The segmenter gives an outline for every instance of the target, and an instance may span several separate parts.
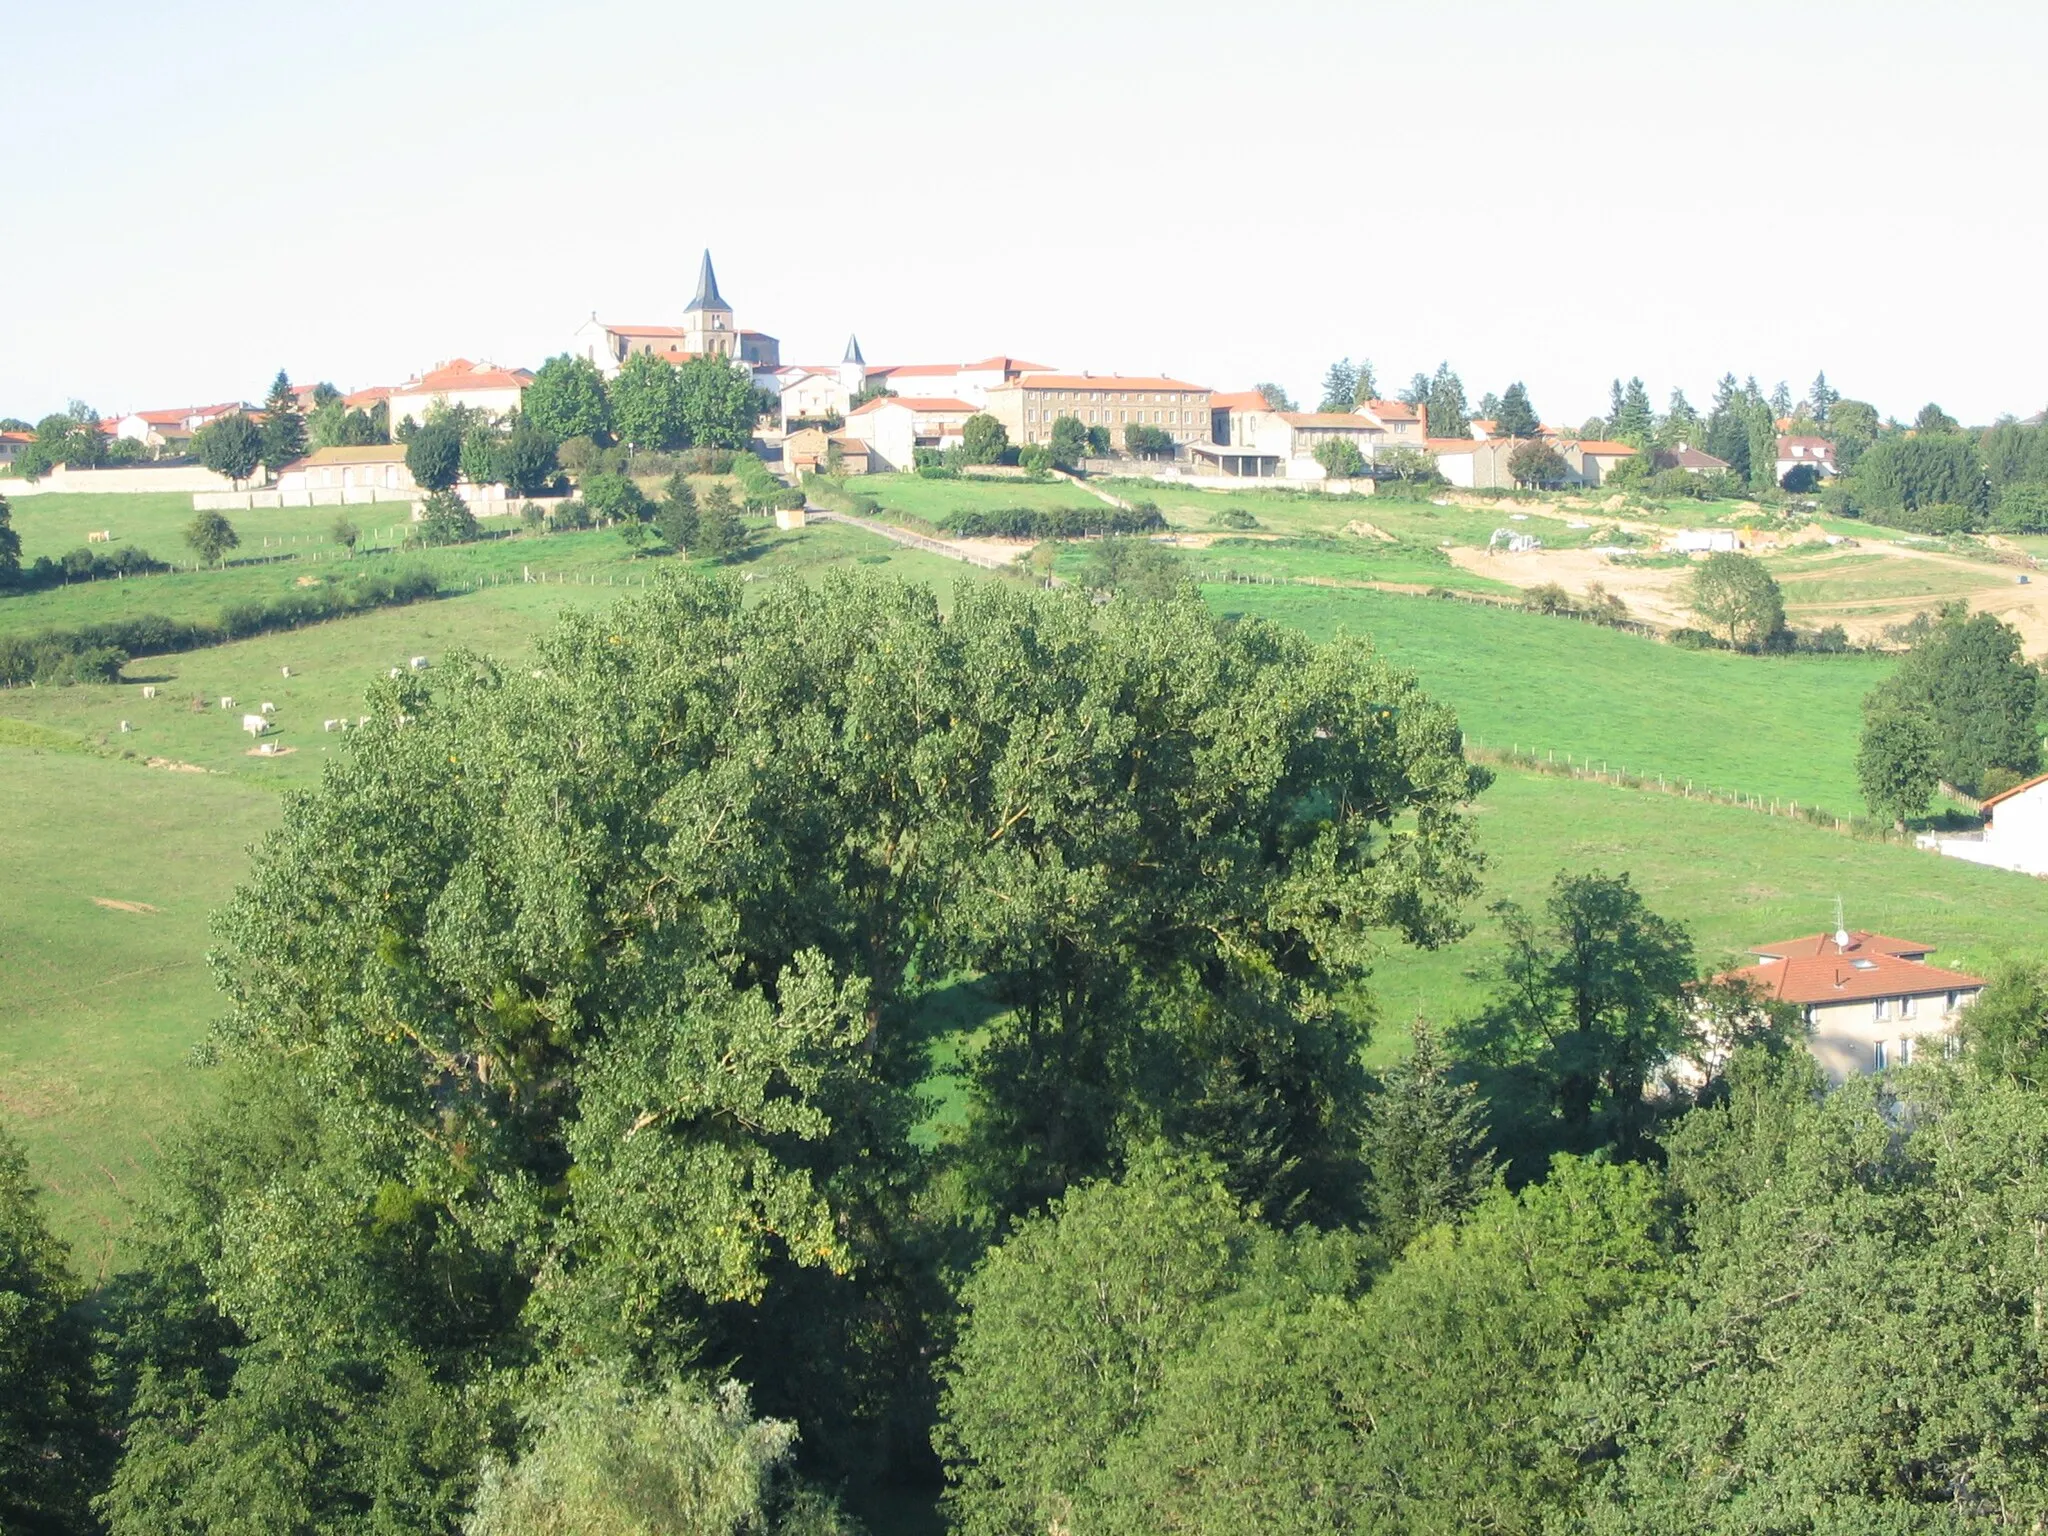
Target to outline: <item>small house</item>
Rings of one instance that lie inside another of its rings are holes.
[[[2035,876],[2048,876],[2048,775],[2038,776],[1983,801],[1980,810],[1989,817],[1981,832],[1924,836],[1920,842],[1944,855]]]

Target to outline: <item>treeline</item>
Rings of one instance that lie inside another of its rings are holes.
[[[1979,434],[1967,434],[1945,415],[1923,413],[1923,423],[1912,435],[1892,434],[1873,444],[1843,481],[1823,494],[1825,505],[1888,526],[1935,536],[1975,532],[2022,534],[2048,531],[2048,430],[2005,421]]]
[[[938,527],[960,537],[1001,537],[1047,539],[1073,539],[1095,534],[1123,535],[1148,533],[1164,529],[1167,523],[1155,505],[1141,502],[1125,507],[1105,505],[1099,508],[1063,507],[1020,507],[996,509],[958,509],[941,517]]]
[[[402,605],[438,595],[440,583],[431,571],[415,569],[384,574],[365,574],[311,588],[296,589],[266,601],[237,603],[224,608],[216,620],[185,620],[150,614],[69,628],[52,628],[20,635],[0,636],[0,684],[61,684],[117,681],[121,668],[136,656],[183,652],[388,606]]]

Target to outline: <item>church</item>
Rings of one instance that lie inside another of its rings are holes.
[[[618,324],[599,321],[595,313],[577,331],[569,352],[592,362],[607,378],[616,376],[627,357],[635,353],[650,353],[678,366],[700,356],[718,356],[744,364],[758,375],[780,368],[779,342],[773,335],[737,327],[735,312],[720,293],[709,250],[702,257],[697,288],[680,325]]]

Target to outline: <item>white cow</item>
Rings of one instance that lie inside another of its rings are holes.
[[[156,697],[158,691],[155,685],[146,685],[142,687],[142,697],[146,699],[152,699]]]
[[[264,716],[274,715],[276,707],[273,702],[265,701],[260,704],[260,711]]]
[[[223,710],[229,710],[236,707],[236,700],[231,696],[221,696],[219,702],[219,707]]]
[[[251,714],[245,713],[242,718],[242,728],[253,735],[260,736],[268,729],[269,723],[268,718],[261,714]]]
[[[283,677],[288,679],[291,675],[291,670],[288,665],[281,668],[281,673]]]

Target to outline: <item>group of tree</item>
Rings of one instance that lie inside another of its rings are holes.
[[[1348,414],[1378,396],[1373,363],[1368,358],[1355,363],[1347,356],[1332,364],[1326,373],[1322,388],[1322,397],[1317,409],[1326,413]],[[1293,404],[1273,405],[1269,398],[1269,404],[1275,410],[1291,410]],[[1262,392],[1278,386],[1260,386]]]
[[[746,366],[711,354],[677,365],[645,352],[630,354],[609,383],[590,360],[564,353],[543,363],[522,398],[522,415],[558,443],[581,436],[602,444],[615,440],[637,449],[670,451],[699,446],[736,450],[746,448],[759,418],[775,410],[776,401],[756,388]]]
[[[1993,614],[1968,612],[1965,604],[1947,606],[1901,660],[1895,671],[1866,698],[1857,764],[1860,788],[1873,815],[1900,825],[1925,811],[1937,787],[1945,783],[1970,796],[1990,796],[2040,772],[2045,683],[2040,669],[2025,659],[2020,634]]]
[[[33,439],[19,448],[11,464],[15,476],[32,481],[41,479],[60,465],[71,469],[89,469],[132,463],[145,456],[144,446],[132,439],[116,436],[102,428],[100,414],[85,401],[73,399],[62,412],[52,412],[30,427],[25,423],[14,421],[7,430],[31,430]]]
[[[1424,411],[1429,437],[1469,438],[1471,434],[1471,414],[1461,379],[1445,361],[1441,363],[1433,376],[1418,371],[1398,396],[1401,402]]]

